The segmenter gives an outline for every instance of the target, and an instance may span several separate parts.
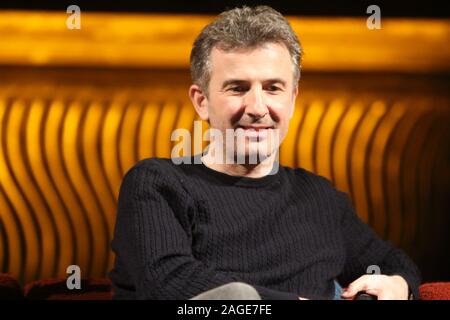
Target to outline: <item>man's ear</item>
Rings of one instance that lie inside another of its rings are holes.
[[[194,84],[190,86],[189,91],[189,96],[195,109],[201,120],[207,121],[209,120],[208,99],[205,92],[203,91],[201,87],[195,84]]]
[[[294,113],[295,109],[296,100],[298,93],[299,89],[297,84],[297,86],[295,88],[293,95],[293,100],[290,107],[289,118],[290,119],[291,119]]]

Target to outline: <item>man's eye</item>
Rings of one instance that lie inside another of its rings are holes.
[[[246,87],[236,86],[237,87],[232,87],[228,90],[235,92],[240,92],[238,93],[246,92],[247,90],[247,88]]]
[[[269,86],[267,88],[268,91],[276,92],[274,91],[278,91],[281,89],[277,86],[273,85]]]

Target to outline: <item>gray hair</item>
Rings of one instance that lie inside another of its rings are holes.
[[[301,45],[295,33],[287,20],[277,11],[267,6],[259,6],[251,8],[244,6],[245,7],[231,9],[220,14],[218,18],[203,28],[203,29],[194,42],[190,58],[190,66],[192,82],[200,86],[207,94],[211,73],[210,58],[211,50],[215,47],[221,50],[226,51],[237,49],[252,49],[257,48],[267,43],[277,43],[284,44],[290,53],[294,67],[294,79],[296,84],[300,78],[301,59],[303,52]]]

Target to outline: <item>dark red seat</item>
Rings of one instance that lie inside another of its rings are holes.
[[[420,288],[420,299],[423,300],[450,300],[450,282],[434,282],[430,283],[426,283],[421,285]]]
[[[64,300],[111,300],[113,291],[111,283],[109,279],[81,279],[81,289],[76,289],[68,290],[66,283],[66,279],[62,278],[58,279],[48,279],[33,281],[25,286],[24,294],[27,299]]]
[[[12,276],[8,274],[0,273],[0,299],[23,299],[23,293],[20,285],[18,281]]]
[[[81,279],[81,289],[68,290],[66,283],[66,279],[62,278],[37,280],[27,284],[23,291],[17,279],[10,275],[0,273],[0,299],[22,299],[55,300],[111,300],[113,295],[113,288],[110,280],[105,278],[91,279]],[[450,282],[431,282],[420,285],[420,300],[450,300]]]

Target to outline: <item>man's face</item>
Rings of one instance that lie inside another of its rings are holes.
[[[287,133],[289,121],[293,113],[297,91],[297,86],[294,82],[294,66],[287,48],[283,45],[274,43],[268,43],[255,49],[247,50],[237,50],[226,52],[213,47],[211,54],[211,74],[209,86],[209,93],[206,99],[207,111],[206,116],[210,123],[210,127],[218,129],[225,135],[226,129],[233,129],[245,135],[245,147],[241,148],[246,156],[257,152],[262,148],[269,151],[266,156],[277,150]],[[235,155],[238,148],[236,144],[241,142],[235,140]]]

